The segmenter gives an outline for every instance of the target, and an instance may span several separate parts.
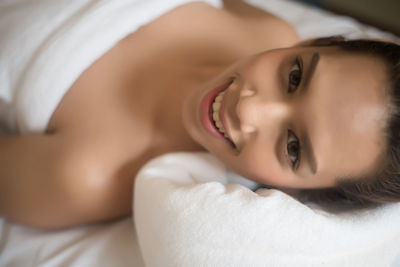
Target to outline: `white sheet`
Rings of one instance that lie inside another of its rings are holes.
[[[136,233],[130,217],[116,222],[89,226],[85,226],[64,230],[55,231],[53,230],[39,230],[10,223],[5,220],[0,218],[0,228],[1,232],[0,241],[0,266],[20,267],[25,266],[36,266],[49,267],[53,266],[62,267],[82,267],[91,266],[106,267],[113,266],[120,267],[129,266],[142,267],[144,265],[136,239]]]
[[[81,227],[62,231],[40,231],[12,224],[1,218],[0,219],[0,266],[131,266],[140,267],[144,266],[138,247],[131,219],[129,218],[116,222],[102,225]],[[319,10],[310,9],[298,4],[279,0],[248,0],[248,2],[267,9],[291,22],[298,30],[302,38],[346,33],[350,37],[366,36],[395,38],[391,35],[387,35],[376,30],[357,23],[353,20],[346,17],[336,17]],[[38,0],[33,2],[26,0],[2,0],[0,4],[0,19],[5,14],[4,5],[10,3],[17,7],[23,2],[28,2],[33,5],[47,1],[56,4],[51,0]],[[6,122],[15,117],[14,112],[1,104],[7,109],[0,111]],[[0,80],[4,81],[5,76],[4,65],[0,65]],[[141,3],[149,0],[130,0],[130,2]],[[6,37],[2,35],[0,42],[6,41]],[[382,259],[386,259],[386,255],[382,255]],[[400,266],[400,262],[392,266]],[[12,125],[7,125],[13,130]],[[141,15],[146,16],[145,11]],[[25,18],[31,18],[31,14]],[[10,77],[6,77],[9,83]],[[167,1],[160,0],[158,3]],[[88,1],[74,0],[80,2]],[[1,26],[5,26],[2,22]]]
[[[44,131],[52,114],[67,91],[84,70],[119,41],[136,29],[175,7],[190,2],[194,0],[154,0],[150,1],[142,0],[39,0],[35,1],[23,0],[0,1],[0,58],[0,110],[4,111],[0,115],[0,122],[6,123],[10,132],[16,132],[27,133]],[[201,0],[217,7],[221,5],[219,0]]]

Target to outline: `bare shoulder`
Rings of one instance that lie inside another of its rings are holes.
[[[249,32],[256,33],[260,36],[264,36],[268,41],[266,42],[273,42],[272,46],[290,46],[299,42],[300,40],[293,26],[284,20],[267,11],[248,4],[242,0],[223,0],[224,4],[223,9],[231,14],[239,20],[247,27]]]

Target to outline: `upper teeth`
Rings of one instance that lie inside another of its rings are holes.
[[[213,112],[212,117],[216,126],[221,133],[227,138],[229,138],[225,132],[224,126],[223,125],[219,116],[219,112],[221,105],[222,100],[224,95],[226,91],[223,91],[219,93],[215,99],[213,104],[212,105]]]

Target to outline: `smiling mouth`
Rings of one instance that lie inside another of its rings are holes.
[[[220,117],[221,113],[221,111],[220,111],[223,99],[226,92],[229,87],[219,93],[218,93],[211,105],[210,110],[210,117],[215,127],[222,136],[230,143],[233,148],[237,148],[236,147],[234,143],[228,135]]]
[[[226,92],[227,91],[221,91],[214,100],[214,102],[212,103],[210,112],[212,113],[212,119],[214,124],[220,133],[225,137],[229,139],[229,138],[225,131],[224,125],[223,125],[219,115],[220,107],[221,107],[221,103]]]

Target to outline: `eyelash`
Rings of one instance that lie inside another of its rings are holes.
[[[285,153],[286,151],[286,155],[291,163],[292,168],[293,170],[297,169],[300,161],[301,150],[301,146],[297,137],[291,130],[288,130],[288,139],[286,148]],[[297,89],[301,82],[302,78],[302,62],[301,58],[297,57],[295,66],[293,66],[289,73],[288,86],[288,93],[292,93]],[[292,144],[297,144],[295,159],[294,162],[291,158],[289,146],[294,145]],[[297,74],[298,76],[297,80],[293,80],[293,75],[294,75]],[[290,137],[295,137],[294,141],[290,139],[292,138]]]
[[[301,146],[295,134],[290,130],[288,130],[288,139],[286,148],[285,152],[287,157],[291,163],[291,166],[293,170],[296,170],[298,167],[300,160],[301,150]],[[289,147],[294,144],[298,145],[297,146],[295,158],[294,162],[291,158],[292,157],[290,151]],[[293,142],[290,137],[294,137],[295,138]]]
[[[292,68],[289,73],[288,86],[288,93],[292,93],[297,89],[301,82],[302,78],[302,72],[303,67],[302,60],[299,56],[298,58],[297,56],[295,65]],[[295,84],[291,83],[294,81],[292,80],[293,76],[297,73],[298,75],[298,81],[295,81]],[[294,88],[292,87],[293,85],[294,87]]]

